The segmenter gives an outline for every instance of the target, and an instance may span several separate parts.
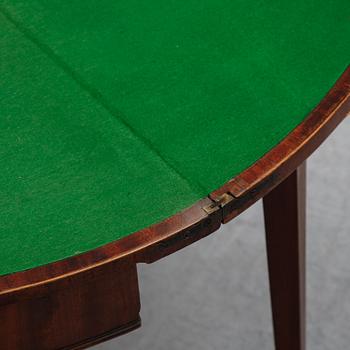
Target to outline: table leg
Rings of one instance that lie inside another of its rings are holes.
[[[305,225],[306,183],[306,163],[299,168],[267,195],[263,198],[265,221],[268,263],[273,321],[276,350],[305,350]]]

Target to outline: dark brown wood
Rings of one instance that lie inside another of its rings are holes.
[[[140,326],[140,320],[139,315],[140,307],[136,264],[126,260],[122,260],[81,274],[68,277],[63,281],[56,281],[44,289],[40,286],[36,287],[38,291],[33,291],[33,296],[29,297],[17,296],[0,304],[0,346],[1,350],[79,349],[84,348],[117,335],[123,334]]]
[[[60,327],[61,318],[54,316],[56,312],[63,317],[63,309],[68,310],[78,297],[74,290],[86,290],[92,286],[90,280],[91,276],[103,276],[109,289],[97,288],[96,295],[101,302],[101,310],[97,311],[94,303],[89,304],[86,299],[83,305],[85,313],[76,311],[71,315],[72,323],[84,326],[84,332],[68,333],[65,339],[67,349],[74,349],[79,344],[95,343],[109,335],[127,330],[138,324],[138,316],[133,315],[124,320],[124,327],[115,319],[106,324],[102,322],[99,335],[91,324],[95,312],[103,319],[107,313],[101,297],[104,295],[112,311],[120,308],[121,303],[125,306],[129,304],[130,312],[136,314],[136,294],[131,291],[131,299],[126,300],[124,296],[113,290],[111,280],[120,281],[119,287],[135,291],[135,283],[126,280],[118,264],[126,264],[132,266],[139,262],[152,262],[174,252],[215,231],[224,223],[232,219],[268,193],[291,174],[327,137],[342,120],[350,110],[350,66],[329,93],[309,116],[278,145],[253,165],[207,197],[199,201],[189,208],[159,223],[124,238],[88,252],[57,262],[29,270],[0,277],[0,350],[11,344],[13,350],[20,349],[25,340],[15,340],[16,337],[28,340],[34,331],[38,333],[36,350],[46,349],[50,337],[50,349],[56,349],[63,346],[59,336],[52,330]],[[49,300],[59,301],[59,308],[55,308],[52,303],[41,304],[42,318],[36,319],[34,311],[43,296]],[[51,329],[47,334],[34,325],[42,325],[46,313],[52,313]],[[225,194],[229,194],[233,200],[215,206]],[[214,210],[210,213],[202,209],[214,204]],[[20,327],[21,322],[32,323],[32,327]],[[61,294],[63,285],[69,292]],[[43,340],[39,342],[39,334]],[[90,320],[83,320],[86,316]],[[6,324],[6,328],[1,327]]]
[[[305,240],[306,180],[305,163],[280,184],[263,199],[264,208],[270,287],[272,310],[276,350],[305,350]]]

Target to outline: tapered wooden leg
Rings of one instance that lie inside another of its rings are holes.
[[[263,199],[265,220],[271,298],[276,350],[305,350],[305,219],[306,185],[306,166],[305,163]]]

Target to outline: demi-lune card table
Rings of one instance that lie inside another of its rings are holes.
[[[137,264],[154,262],[212,233],[263,197],[276,350],[305,350],[305,161],[350,111],[350,0],[270,0],[173,0],[169,1],[113,0],[0,0],[0,350],[81,349],[140,327],[140,299],[138,287]]]

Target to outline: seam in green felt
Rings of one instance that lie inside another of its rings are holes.
[[[150,151],[128,128],[99,105],[96,100],[50,60],[40,50],[9,22],[6,18],[0,28],[0,51],[2,55],[0,90],[0,166],[2,170],[0,178],[0,276],[28,269],[82,253],[118,239],[168,217],[179,210],[179,204],[184,207],[189,206],[197,200],[200,194],[193,191],[189,184]],[[9,41],[3,41],[3,31],[10,31]],[[149,186],[153,189],[154,195],[147,193]],[[17,67],[12,71],[6,70],[6,67]],[[27,90],[18,90],[25,85]],[[17,51],[12,49],[18,45]],[[139,206],[138,212],[133,210]]]
[[[122,116],[122,112],[118,110],[108,102],[100,91],[87,83],[79,74],[66,63],[63,59],[53,52],[51,48],[43,43],[21,23],[14,18],[6,9],[0,6],[0,11],[27,39],[31,41],[49,58],[60,68],[83,89],[88,92],[93,99],[102,106],[114,117],[124,124],[124,126],[130,130],[145,146],[164,162],[164,164],[184,180],[196,191],[201,193],[205,193],[205,189],[200,184],[190,180],[183,175],[175,166],[167,161],[158,150],[154,148],[152,144],[135,130]]]

